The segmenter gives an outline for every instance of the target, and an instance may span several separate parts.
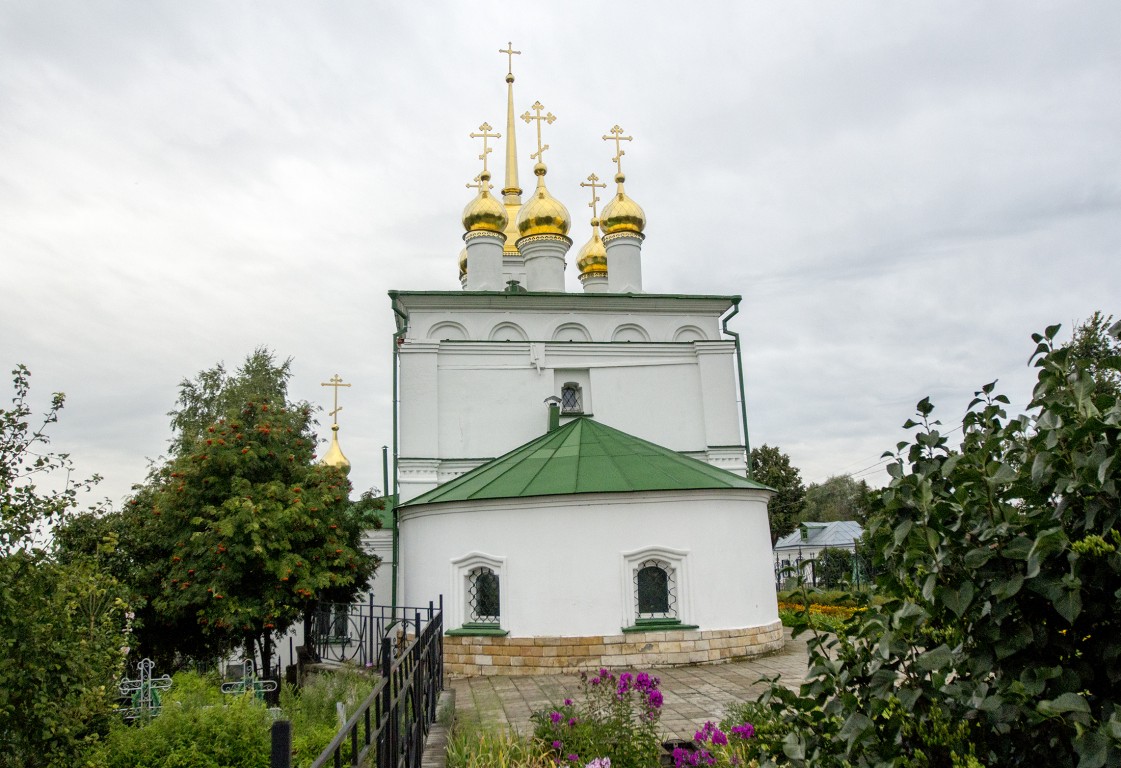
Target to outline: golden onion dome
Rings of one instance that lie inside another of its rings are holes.
[[[576,263],[581,275],[607,275],[607,259],[606,250],[598,232],[599,220],[593,218],[591,223],[593,230],[592,237],[578,252]]]
[[[342,452],[338,440],[338,432],[339,428],[338,424],[332,424],[332,430],[333,434],[331,444],[327,452],[321,460],[323,464],[340,469],[345,473],[349,473],[351,464]]]
[[[523,204],[517,218],[518,233],[523,237],[542,234],[567,235],[571,222],[569,213],[564,205],[550,195],[543,181],[547,171],[545,164],[539,162],[534,167],[534,172],[537,177],[537,187],[527,202]]]
[[[491,177],[488,171],[484,171],[479,177],[479,194],[464,208],[462,222],[466,231],[487,231],[502,233],[507,226],[508,218],[505,207],[502,202],[490,194],[488,181]]]
[[[625,175],[619,172],[614,179],[618,185],[616,194],[604,208],[601,214],[601,228],[604,234],[623,232],[642,233],[646,223],[645,214],[641,207],[627,195],[624,190]]]
[[[458,261],[459,269],[459,273],[461,280],[466,275],[467,269],[467,249],[463,248],[460,253]]]

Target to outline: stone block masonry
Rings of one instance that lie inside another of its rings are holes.
[[[785,635],[780,621],[766,625],[740,629],[642,632],[605,636],[572,637],[446,636],[444,640],[445,671],[453,676],[562,674],[608,667],[658,668],[694,664],[714,664],[754,657],[782,649]]]

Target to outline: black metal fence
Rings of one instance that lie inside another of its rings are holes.
[[[400,637],[415,633],[415,627],[411,625],[417,611],[423,616],[431,616],[434,607],[397,607],[374,605],[372,598],[366,603],[321,603],[305,622],[303,647],[309,661],[320,662],[348,662],[371,668],[380,663],[382,641],[400,642]]]
[[[312,768],[352,766],[376,766],[380,768],[419,768],[428,731],[436,716],[437,699],[443,687],[443,615],[441,598],[439,609],[430,603],[427,609],[412,609],[413,615],[407,619],[399,618],[380,636],[377,648],[381,678],[373,691],[342,727],[330,744],[312,764]],[[279,721],[273,725],[271,768],[290,768],[292,736],[290,721]]]

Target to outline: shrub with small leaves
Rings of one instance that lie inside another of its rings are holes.
[[[905,428],[917,430],[913,440],[900,443],[889,467],[892,480],[876,501],[866,535],[875,560],[877,590],[887,601],[870,605],[841,636],[812,635],[807,680],[797,693],[774,683],[762,702],[789,725],[786,733],[758,734],[761,764],[832,766],[928,766],[1029,765],[1045,757],[1048,766],[1094,767],[1121,764],[1121,616],[1116,609],[1121,587],[1121,409],[1114,383],[1121,369],[1118,356],[1081,360],[1075,346],[1056,346],[1057,325],[1034,337],[1038,379],[1028,415],[1008,417],[1008,400],[990,384],[980,390],[963,419],[961,444],[954,449],[932,414],[935,407],[925,398]],[[806,630],[808,616],[795,617],[795,633]]]

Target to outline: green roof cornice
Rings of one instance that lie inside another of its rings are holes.
[[[584,415],[405,503],[402,507],[439,503],[591,493],[733,489],[769,490],[764,485],[597,422]]]

